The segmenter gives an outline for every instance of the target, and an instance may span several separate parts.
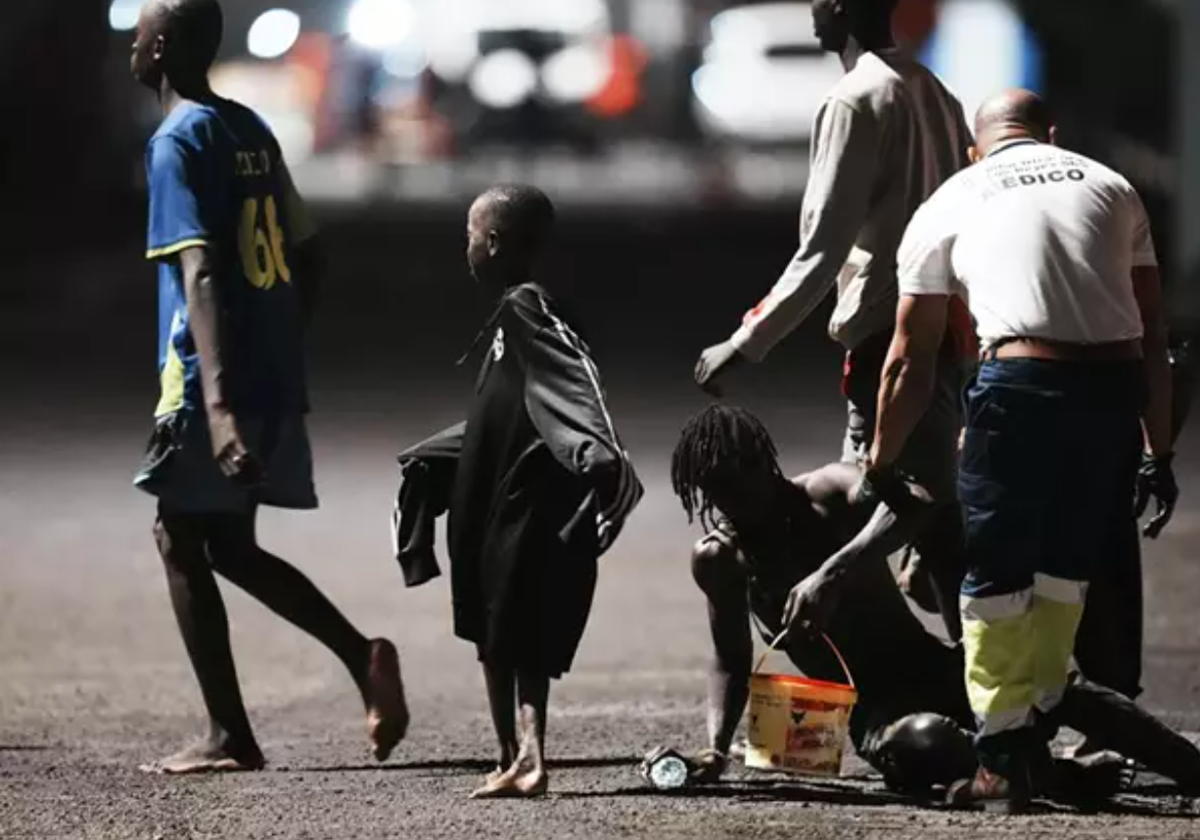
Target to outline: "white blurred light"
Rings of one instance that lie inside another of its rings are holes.
[[[606,31],[609,25],[609,12],[604,0],[481,0],[474,1],[463,5],[460,14],[465,13],[471,15],[459,19],[471,21],[471,25],[480,30],[508,30],[525,29],[539,31],[559,32],[576,36]]]
[[[931,39],[929,57],[930,66],[959,98],[969,120],[985,99],[1006,88],[1033,85],[1033,80],[1027,79],[1027,52],[1030,48],[1020,16],[1007,0],[953,0],[942,4],[936,29]]]
[[[690,10],[684,7],[683,0],[660,0],[655,4],[641,3],[633,3],[630,12],[630,33],[651,50],[667,50],[677,48],[685,43],[687,36],[687,23]]]
[[[710,42],[704,52],[703,63],[692,76],[693,106],[703,129],[710,134],[765,141],[795,141],[809,138],[813,118],[828,92],[845,74],[838,57],[808,49],[816,47],[810,16],[803,3],[770,3],[730,9],[715,16],[710,23]],[[790,55],[772,55],[774,50],[787,47]]]
[[[297,14],[287,9],[272,9],[261,14],[252,24],[248,33],[247,43],[250,54],[263,59],[272,59],[283,55],[294,45],[300,35],[301,21]]]
[[[811,16],[803,4],[789,3],[773,3],[729,9],[714,16],[710,23],[711,42],[706,51],[706,59],[711,61],[762,52],[773,46],[793,45],[800,46],[817,46],[818,42],[812,30]]]
[[[360,45],[372,49],[388,49],[402,44],[412,36],[416,27],[416,10],[410,0],[356,0],[350,9],[347,21],[347,28],[350,38]]]
[[[111,29],[119,31],[126,31],[135,29],[138,21],[142,0],[112,0],[109,11],[109,22]]]
[[[606,30],[610,24],[608,7],[603,0],[577,0],[571,3],[561,2],[556,3],[560,16],[558,23],[566,32],[578,32],[582,33]]]
[[[454,33],[446,33],[430,44],[429,55],[430,66],[437,75],[450,82],[460,82],[464,80],[479,55],[477,41],[474,37],[460,37]]]
[[[538,82],[538,70],[530,58],[517,50],[505,49],[491,53],[479,61],[471,75],[469,85],[471,92],[481,104],[498,110],[516,107],[525,101],[535,92]]]
[[[389,51],[383,56],[382,65],[386,72],[399,79],[409,79],[414,78],[421,74],[429,64],[424,51],[420,49],[402,48]]]
[[[562,102],[578,102],[588,99],[600,91],[611,75],[612,67],[607,53],[600,49],[583,45],[577,45],[558,51],[547,60],[542,71],[542,80],[548,95]]]

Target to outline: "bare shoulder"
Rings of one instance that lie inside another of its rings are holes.
[[[862,471],[857,465],[841,462],[834,462],[795,477],[791,481],[796,487],[802,490],[815,502],[827,501],[832,496],[848,494],[861,477]]]

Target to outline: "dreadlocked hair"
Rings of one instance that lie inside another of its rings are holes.
[[[750,412],[740,407],[712,404],[689,419],[682,430],[671,459],[671,479],[674,492],[679,498],[690,523],[698,517],[702,526],[709,529],[714,527],[713,506],[704,490],[715,477],[760,472],[782,477],[776,448],[764,425]]]

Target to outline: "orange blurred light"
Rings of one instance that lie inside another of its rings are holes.
[[[615,35],[609,41],[607,48],[611,69],[610,76],[602,89],[586,101],[586,108],[603,118],[615,118],[626,114],[633,110],[641,101],[640,75],[646,64],[646,51],[636,39],[627,35]]]

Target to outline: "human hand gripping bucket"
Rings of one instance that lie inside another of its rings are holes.
[[[820,776],[838,776],[849,726],[850,713],[857,699],[857,691],[841,654],[826,635],[821,636],[831,648],[845,673],[848,684],[820,681],[792,675],[759,673],[766,658],[785,637],[786,631],[777,637],[759,659],[751,676],[748,732],[744,764],[751,768]]]

